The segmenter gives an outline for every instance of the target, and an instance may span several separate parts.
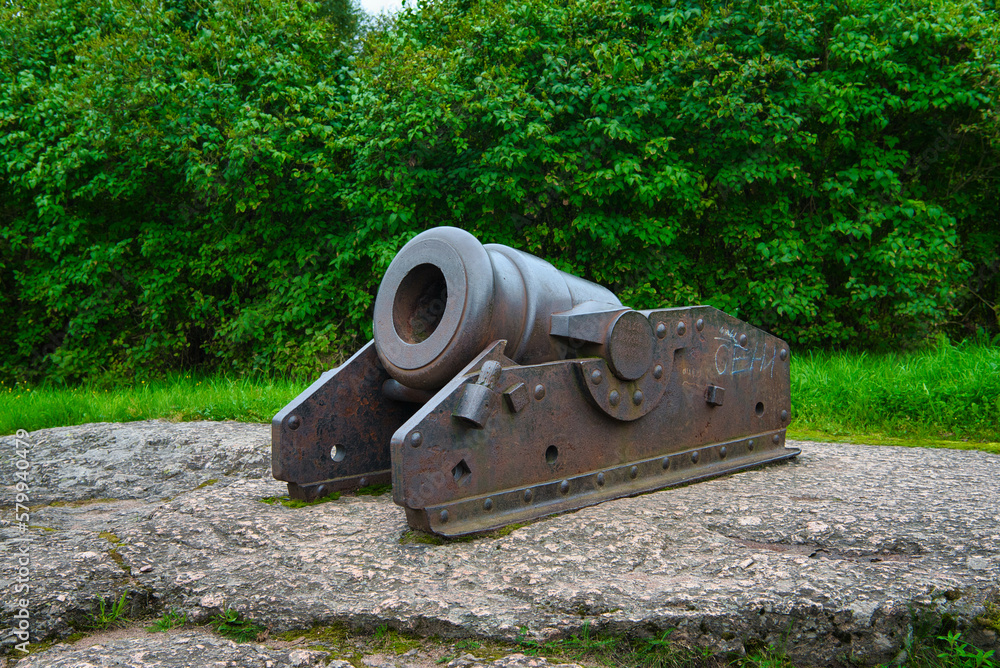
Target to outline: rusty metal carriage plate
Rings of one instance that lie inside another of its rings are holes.
[[[273,420],[273,471],[297,498],[315,498],[331,491],[391,478],[394,500],[405,509],[410,526],[444,535],[463,535],[796,456],[798,450],[783,446],[790,411],[789,348],[783,341],[709,306],[642,311],[629,310],[605,289],[554,269],[539,259],[505,247],[482,246],[469,234],[453,228],[436,228],[416,237],[392,262],[376,303],[376,339],[340,368],[329,372]]]

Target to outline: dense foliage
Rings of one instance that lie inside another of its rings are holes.
[[[953,0],[688,3],[639,0],[430,0],[356,39],[341,5],[237,0],[37,0],[4,4],[0,16],[0,375],[60,379],[202,365],[278,371],[322,366],[369,335],[373,292],[396,249],[419,229],[448,223],[546,257],[558,266],[608,285],[635,307],[710,303],[803,345],[907,346],[943,329],[958,337],[977,326],[1000,330],[1000,129],[999,18],[990,3]]]

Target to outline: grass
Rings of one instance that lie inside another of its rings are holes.
[[[0,434],[12,434],[18,429],[32,430],[96,422],[124,422],[159,418],[175,421],[216,420],[235,420],[247,422],[268,422],[281,407],[309,385],[310,381],[304,380],[217,376],[201,377],[193,375],[172,374],[160,379],[142,379],[115,385],[93,383],[72,387],[49,385],[31,387],[21,383],[7,384],[0,382]]]
[[[147,631],[152,633],[159,632],[163,632],[175,628],[184,627],[187,623],[187,617],[185,613],[176,609],[171,609],[170,611],[164,612],[162,616],[154,621],[152,625],[145,627]]]
[[[799,439],[979,449],[1000,454],[1000,346],[984,340],[966,342],[956,346],[942,339],[934,346],[920,351],[892,353],[808,352],[793,355],[791,368],[793,416],[788,436]],[[101,421],[118,422],[160,418],[175,421],[204,420],[235,420],[247,422],[267,422],[292,398],[305,389],[313,379],[232,378],[224,375],[207,377],[173,374],[161,379],[136,380],[128,384],[110,386],[93,383],[76,387],[9,385],[0,384],[0,434]]]
[[[792,388],[793,420],[789,429],[789,437],[816,440],[859,441],[876,444],[963,448],[974,448],[1000,454],[1000,346],[969,342],[955,346],[943,340],[932,348],[916,352],[879,354],[865,353],[807,353],[792,357]]]
[[[261,502],[271,505],[279,504],[289,508],[301,508],[338,500],[341,495],[339,492],[334,492],[329,495],[318,498],[312,501],[305,501],[297,499],[292,499],[286,495],[277,497],[262,497]]]
[[[495,539],[504,537],[536,520],[527,522],[513,523],[497,529],[478,532],[451,537],[445,537],[415,529],[405,531],[399,540],[399,544],[417,544],[440,545],[471,542],[480,539]]]
[[[216,632],[223,636],[238,642],[250,642],[260,639],[266,632],[265,627],[245,618],[236,610],[231,607],[213,617],[209,624]]]
[[[985,651],[964,642],[959,631],[955,630],[946,631],[944,635],[922,633],[918,627],[912,638],[908,640],[904,648],[906,655],[905,666],[913,668],[998,668],[993,650]]]
[[[87,625],[89,629],[101,631],[124,624],[127,620],[124,613],[126,608],[127,602],[126,594],[123,593],[117,602],[108,603],[102,598],[99,602],[98,610],[89,616]]]

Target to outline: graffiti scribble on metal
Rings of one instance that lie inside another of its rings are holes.
[[[448,536],[470,533],[792,457],[800,451],[783,447],[790,409],[789,352],[787,343],[709,306],[634,311],[625,306],[607,289],[563,272],[537,257],[498,244],[481,245],[471,234],[455,228],[435,228],[416,236],[396,256],[382,281],[375,304],[374,339],[341,366],[326,373],[273,418],[272,467],[275,478],[288,482],[291,497],[309,500],[337,491],[392,481],[394,501],[405,508],[409,526]]]

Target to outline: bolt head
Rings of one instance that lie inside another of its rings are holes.
[[[739,345],[742,346],[746,346],[748,339],[746,335],[747,334],[741,334],[739,337]]]
[[[286,423],[288,428],[293,431],[298,429],[301,425],[301,419],[297,415],[293,415],[288,418]]]
[[[665,323],[661,322],[657,324],[656,331],[655,329],[657,338],[662,339],[666,336],[667,328]]]
[[[780,415],[782,421],[787,421],[788,417],[788,411],[786,410],[782,410]]]
[[[727,455],[727,449],[725,446],[721,446],[719,450],[719,455],[720,459],[725,459]]]
[[[563,480],[560,485],[560,491],[563,495],[564,494],[568,493],[569,489],[569,485],[568,481],[564,480]]]
[[[601,383],[603,379],[603,376],[600,370],[596,369],[591,372],[591,379],[594,384],[597,385]]]
[[[545,395],[545,387],[541,384],[537,384],[534,389],[534,396],[536,400],[541,400]]]
[[[778,434],[774,434],[772,438],[772,442],[775,444],[779,444],[780,442],[780,435]]]
[[[678,336],[684,336],[686,332],[686,326],[684,322],[679,322],[677,326],[676,331]]]
[[[605,483],[605,477],[603,472],[602,472],[597,475],[597,482],[598,486],[603,486]]]
[[[665,470],[667,470],[670,466],[670,461],[669,457],[664,457],[661,462],[661,467]]]
[[[531,489],[526,489],[524,492],[523,496],[524,500],[526,503],[530,503],[532,499],[533,495]]]
[[[410,436],[410,442],[411,446],[415,447],[419,447],[422,443],[422,434],[418,431],[413,431]]]
[[[698,331],[702,331],[704,327],[704,319],[700,318],[696,321],[696,328]]]
[[[788,352],[787,349],[781,349],[779,353],[779,356],[782,361],[786,360],[788,356]]]
[[[363,487],[367,486],[368,482],[366,477],[362,477],[359,481],[359,487]]]
[[[440,513],[440,521],[443,523],[447,523],[449,519],[449,514],[447,510],[442,510]]]
[[[640,390],[636,390],[632,397],[633,404],[637,406],[641,404],[643,400],[643,395]]]
[[[484,502],[484,510],[488,511],[492,510],[493,506],[493,502],[491,498],[487,498]]]
[[[637,466],[632,466],[629,472],[630,478],[634,479],[636,478],[638,474],[638,470]]]
[[[691,453],[691,459],[693,463],[697,463],[698,462],[700,453],[697,451]]]
[[[754,447],[754,439],[753,441],[752,439],[748,441],[748,450],[750,450],[752,451]]]
[[[658,380],[662,378],[663,374],[663,367],[658,364],[653,367],[653,377]]]
[[[612,406],[617,406],[620,402],[620,396],[617,390],[612,390],[609,395],[609,404]]]

